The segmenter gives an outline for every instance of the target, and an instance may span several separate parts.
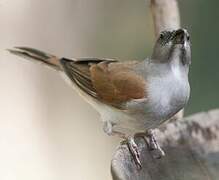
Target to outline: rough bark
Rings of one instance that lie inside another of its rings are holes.
[[[219,110],[211,110],[213,111],[199,113],[177,121],[164,125],[158,130],[156,130],[157,140],[166,153],[165,157],[159,160],[152,158],[151,154],[144,139],[140,137],[136,138],[136,141],[140,151],[140,158],[142,162],[142,169],[138,170],[128,149],[126,144],[120,145],[117,150],[112,160],[111,168],[113,177],[113,180],[218,180],[219,174]]]

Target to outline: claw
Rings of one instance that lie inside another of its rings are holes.
[[[155,138],[153,137],[155,136],[151,136],[149,139],[149,146],[150,150],[154,150],[158,149],[158,146]]]
[[[147,131],[147,136],[149,139],[149,144],[148,142],[149,148],[152,152],[153,153],[153,157],[156,159],[159,159],[163,157],[164,155],[165,157],[165,153],[160,146],[157,141],[154,135],[154,133],[152,129],[151,129]]]
[[[138,148],[135,142],[134,143],[134,139],[133,137],[129,137],[128,140],[128,146],[130,150],[132,156],[138,168],[139,169],[143,168],[142,167],[140,160],[140,154],[138,150]]]

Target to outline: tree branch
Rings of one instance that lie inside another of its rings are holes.
[[[178,8],[178,4],[176,0],[151,0],[151,10],[154,24],[154,28],[156,37],[158,36],[161,31],[166,30],[171,30],[180,28],[180,17]]]

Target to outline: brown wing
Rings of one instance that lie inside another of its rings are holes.
[[[63,66],[64,70],[71,79],[83,90],[88,94],[99,100],[111,105],[118,107],[120,103],[121,104],[133,99],[140,99],[146,96],[145,84],[145,80],[139,75],[135,73],[134,68],[137,62],[133,62],[121,63],[114,60],[96,59],[85,59],[77,61],[71,61],[66,59],[62,59],[61,62]]]

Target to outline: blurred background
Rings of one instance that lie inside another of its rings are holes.
[[[72,179],[83,180],[110,180],[110,163],[111,157],[120,139],[106,136],[102,130],[102,124],[99,120],[98,114],[75,93],[62,79],[59,74],[52,70],[11,55],[4,50],[15,46],[28,46],[40,49],[62,57],[100,57],[119,58],[123,60],[138,59],[143,59],[151,54],[154,42],[153,26],[149,6],[149,0],[140,0],[136,1],[130,0],[47,0],[0,0],[0,84],[0,176],[0,180],[68,180]],[[190,79],[192,91],[191,98],[186,110],[186,115],[219,107],[219,87],[218,34],[219,30],[218,13],[219,2],[202,0],[197,1],[185,0],[179,0],[179,6],[181,14],[182,26],[190,31],[192,42],[192,65],[190,73]]]

